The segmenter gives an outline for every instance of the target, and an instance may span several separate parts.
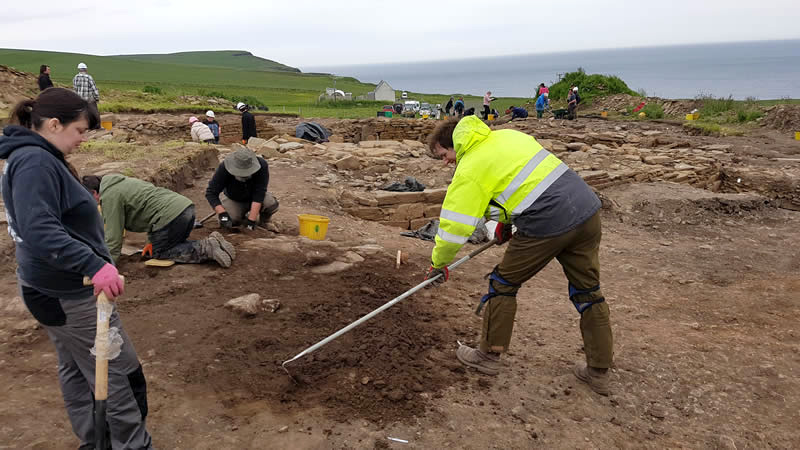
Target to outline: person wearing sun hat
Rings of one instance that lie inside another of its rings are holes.
[[[267,161],[257,155],[251,150],[241,145],[235,144],[234,149],[218,167],[210,181],[206,190],[206,198],[218,216],[220,226],[224,229],[230,229],[238,225],[244,225],[245,229],[249,231],[254,230],[258,224],[266,224],[278,209],[279,205],[274,196],[267,192],[269,180],[269,171]]]

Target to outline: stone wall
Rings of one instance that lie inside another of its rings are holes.
[[[447,189],[427,189],[421,192],[399,192],[379,191],[372,193],[354,193],[350,191],[343,191],[340,202],[346,212],[356,217],[366,220],[377,221],[385,225],[396,226],[405,229],[418,229],[433,219],[438,218]]]

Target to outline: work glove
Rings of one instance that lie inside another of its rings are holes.
[[[447,265],[441,268],[435,268],[431,266],[424,280],[432,279],[438,275],[442,275],[441,276],[425,287],[428,288],[437,286],[442,284],[449,279],[449,270]]]
[[[147,243],[143,248],[141,253],[141,257],[148,257],[152,258],[153,256],[153,247],[152,243]]]
[[[508,241],[512,238],[513,234],[512,224],[505,224],[499,221],[495,229],[495,233],[496,245],[501,245]]]
[[[246,232],[247,231],[253,231],[257,228],[257,223],[254,221],[247,218],[244,222]]]
[[[91,279],[94,287],[94,294],[97,295],[101,292],[105,293],[109,300],[110,300],[124,293],[124,285],[115,266],[107,262]]]
[[[223,212],[218,215],[219,222],[221,227],[224,229],[229,230],[233,228],[233,222],[230,216],[227,212]]]

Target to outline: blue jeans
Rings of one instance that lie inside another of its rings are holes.
[[[157,259],[172,260],[178,263],[201,263],[208,259],[201,251],[199,244],[195,241],[188,240],[190,234],[194,227],[195,219],[195,208],[193,205],[188,207],[178,216],[165,226],[148,234],[148,240],[153,246],[153,257]]]

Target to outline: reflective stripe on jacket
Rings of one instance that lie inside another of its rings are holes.
[[[569,169],[562,161],[542,147],[532,136],[513,130],[503,130],[491,131],[487,125],[475,116],[467,116],[459,122],[453,133],[454,146],[457,156],[457,168],[444,200],[440,216],[440,223],[432,258],[433,266],[439,268],[449,264],[463,244],[467,242],[482,216],[505,223],[510,223],[535,203],[544,192]]]

